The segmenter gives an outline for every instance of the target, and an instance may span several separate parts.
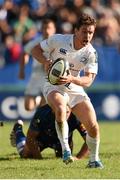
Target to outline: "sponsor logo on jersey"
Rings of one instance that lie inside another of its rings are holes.
[[[79,71],[75,69],[74,68],[74,64],[70,63],[69,66],[70,66],[70,70],[75,71]]]
[[[80,62],[84,63],[82,64],[87,64],[88,60],[86,57],[82,57],[80,60]]]
[[[67,54],[67,50],[62,48],[61,47],[59,51],[61,54],[65,54],[66,55]]]
[[[69,87],[71,83],[68,83],[63,86],[67,87],[70,91],[71,88]]]
[[[74,64],[70,63],[69,64],[70,68],[74,67]]]

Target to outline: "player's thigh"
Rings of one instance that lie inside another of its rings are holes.
[[[49,93],[47,97],[48,104],[55,110],[60,109],[65,110],[66,113],[66,106],[67,102],[66,99],[60,92],[56,91],[53,91]]]
[[[41,77],[34,73],[33,73],[26,87],[25,91],[25,95],[31,95],[35,96],[39,95],[42,91],[43,90],[44,78]]]
[[[43,93],[47,103],[51,106],[53,110],[60,109],[61,107],[66,108],[66,104],[67,104],[69,98],[67,94],[68,93],[66,93],[61,90],[60,90],[59,86],[55,85],[51,85],[51,84],[46,82],[44,86],[44,90]]]
[[[41,79],[43,78],[37,77],[38,76],[33,74],[31,77],[31,78],[25,90],[25,97],[27,97],[31,99],[35,97],[35,98],[38,97],[42,97],[43,95],[42,96],[43,86],[43,82],[45,82]],[[40,100],[41,102],[41,99]]]
[[[90,135],[91,134],[92,136],[96,136],[96,133],[97,135],[99,131],[98,122],[97,124],[96,114],[93,106],[90,100],[85,100],[80,103],[74,106],[74,108],[72,108],[72,111],[77,117],[81,122],[82,123],[84,124],[86,128]]]

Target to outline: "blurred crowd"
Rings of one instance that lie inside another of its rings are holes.
[[[74,27],[77,22],[80,13],[82,12],[87,13],[93,16],[97,21],[97,26],[95,35],[93,41],[94,44],[100,46],[112,46],[116,47],[120,49],[120,0],[0,0],[0,59],[0,66],[3,67],[3,65],[14,63],[19,61],[20,57],[24,45],[31,40],[35,38],[41,34],[41,30],[42,20],[47,17],[52,19],[55,21],[57,28],[57,33],[73,33]]]

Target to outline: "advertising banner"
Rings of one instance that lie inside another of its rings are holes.
[[[116,120],[120,120],[120,92],[118,91],[115,92],[111,91],[106,92],[102,91],[89,91],[88,94],[92,102],[96,112],[98,120],[108,120],[112,121]],[[32,117],[34,113],[35,112],[30,112],[25,110],[24,105],[24,96],[22,90],[21,92],[15,91],[17,92],[0,92],[0,120],[8,120],[8,121],[20,119],[26,120],[30,120]]]
[[[24,97],[23,92],[0,92],[0,120],[9,120],[7,121],[21,119],[26,120],[30,120],[32,117],[34,113],[35,112],[30,112],[25,110],[24,105]]]

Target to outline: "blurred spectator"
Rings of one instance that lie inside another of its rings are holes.
[[[94,17],[95,18],[96,18],[95,13],[95,11],[91,8],[90,3],[92,1],[78,0],[74,0],[73,2],[75,10],[75,11],[78,15],[78,17],[80,13],[83,12],[88,14]]]
[[[61,29],[63,34],[69,34],[73,33],[73,27],[71,23],[67,22],[63,22],[61,25]]]
[[[106,9],[105,5],[104,7],[103,4],[102,5],[101,0],[91,0],[90,5],[90,6],[93,10],[97,19],[99,19],[105,11]]]
[[[47,3],[48,1],[48,5],[50,9],[55,10],[59,9],[59,8],[64,6],[66,1],[64,0],[48,0]]]
[[[11,0],[13,1],[15,5],[20,6],[26,3],[27,5],[28,3],[28,5],[30,9],[30,10],[35,11],[39,8],[40,2],[39,1],[41,0]]]
[[[39,4],[39,6],[34,15],[36,17],[39,19],[42,19],[48,12],[48,7],[47,0],[38,0]],[[34,18],[34,17],[33,16],[33,18]]]
[[[31,28],[33,28],[34,24],[32,20],[29,16],[29,12],[30,10],[28,5],[26,4],[22,4],[20,8],[20,12],[18,20],[16,21],[13,28],[14,28],[15,35],[16,41],[21,42],[19,43],[23,42],[21,43],[26,43],[26,41],[28,41],[31,39]],[[27,34],[27,40],[26,39],[26,32]],[[30,34],[30,38],[29,36]]]
[[[14,4],[13,0],[5,0],[4,3],[4,8],[6,9],[7,13],[7,19],[6,17],[7,21],[12,28],[12,26],[13,22],[17,19],[18,19],[19,11],[20,10],[19,7]]]
[[[109,6],[112,10],[114,14],[114,15],[118,21],[120,25],[120,0],[110,0],[109,5]]]
[[[65,7],[61,7],[58,12],[59,22],[61,19],[61,22],[67,21],[69,15],[69,11],[68,7],[64,6]]]
[[[18,42],[23,46],[28,42],[38,36],[41,31],[42,21],[45,17],[53,19],[56,23],[57,29],[57,33],[72,33],[73,30],[78,18],[80,13],[83,12],[87,13],[93,16],[97,19],[96,37],[95,38],[94,43],[99,45],[114,46],[120,46],[120,8],[120,0],[32,0],[0,0],[0,39],[1,47],[0,56],[3,57],[3,50],[5,39],[7,39],[9,34],[14,32],[13,39]],[[8,48],[5,42],[6,50]],[[3,59],[5,58],[0,58]]]
[[[112,9],[117,16],[117,13],[120,17],[120,0],[110,0],[109,4],[108,4],[111,9]]]
[[[7,10],[5,6],[6,5],[1,2],[0,5],[0,27],[1,41],[3,42],[4,41],[4,37],[12,31],[12,28],[11,27],[8,23],[7,18]]]
[[[83,13],[84,13],[88,14],[96,19],[96,15],[94,10],[90,7],[89,6],[85,6],[81,11]]]
[[[75,11],[79,14],[81,11],[83,7],[84,9],[85,3],[85,1],[83,0],[73,0],[73,4],[75,8]]]
[[[74,6],[73,8],[65,6],[63,7],[61,7],[58,12],[57,17],[58,15],[58,20],[60,23],[67,22],[72,23],[70,24],[75,25],[78,19],[78,15],[75,11]]]
[[[95,41],[96,44],[111,46],[116,46],[117,48],[120,44],[120,26],[116,18],[114,17],[104,18],[106,17],[101,17],[98,23],[97,28],[97,35]]]
[[[105,44],[107,45],[111,45],[116,46],[119,42],[120,44],[120,27],[117,20],[115,19],[117,18],[112,17],[114,18],[111,18],[107,19],[106,26],[105,36],[104,34],[105,38]]]
[[[6,64],[10,64],[15,63],[19,61],[20,55],[22,51],[22,48],[20,44],[15,41],[13,36],[11,35],[7,35],[5,39],[5,49],[4,53],[5,61]]]
[[[78,18],[77,14],[74,9],[70,8],[68,10],[68,16],[67,21],[73,24],[74,26],[77,22]]]

